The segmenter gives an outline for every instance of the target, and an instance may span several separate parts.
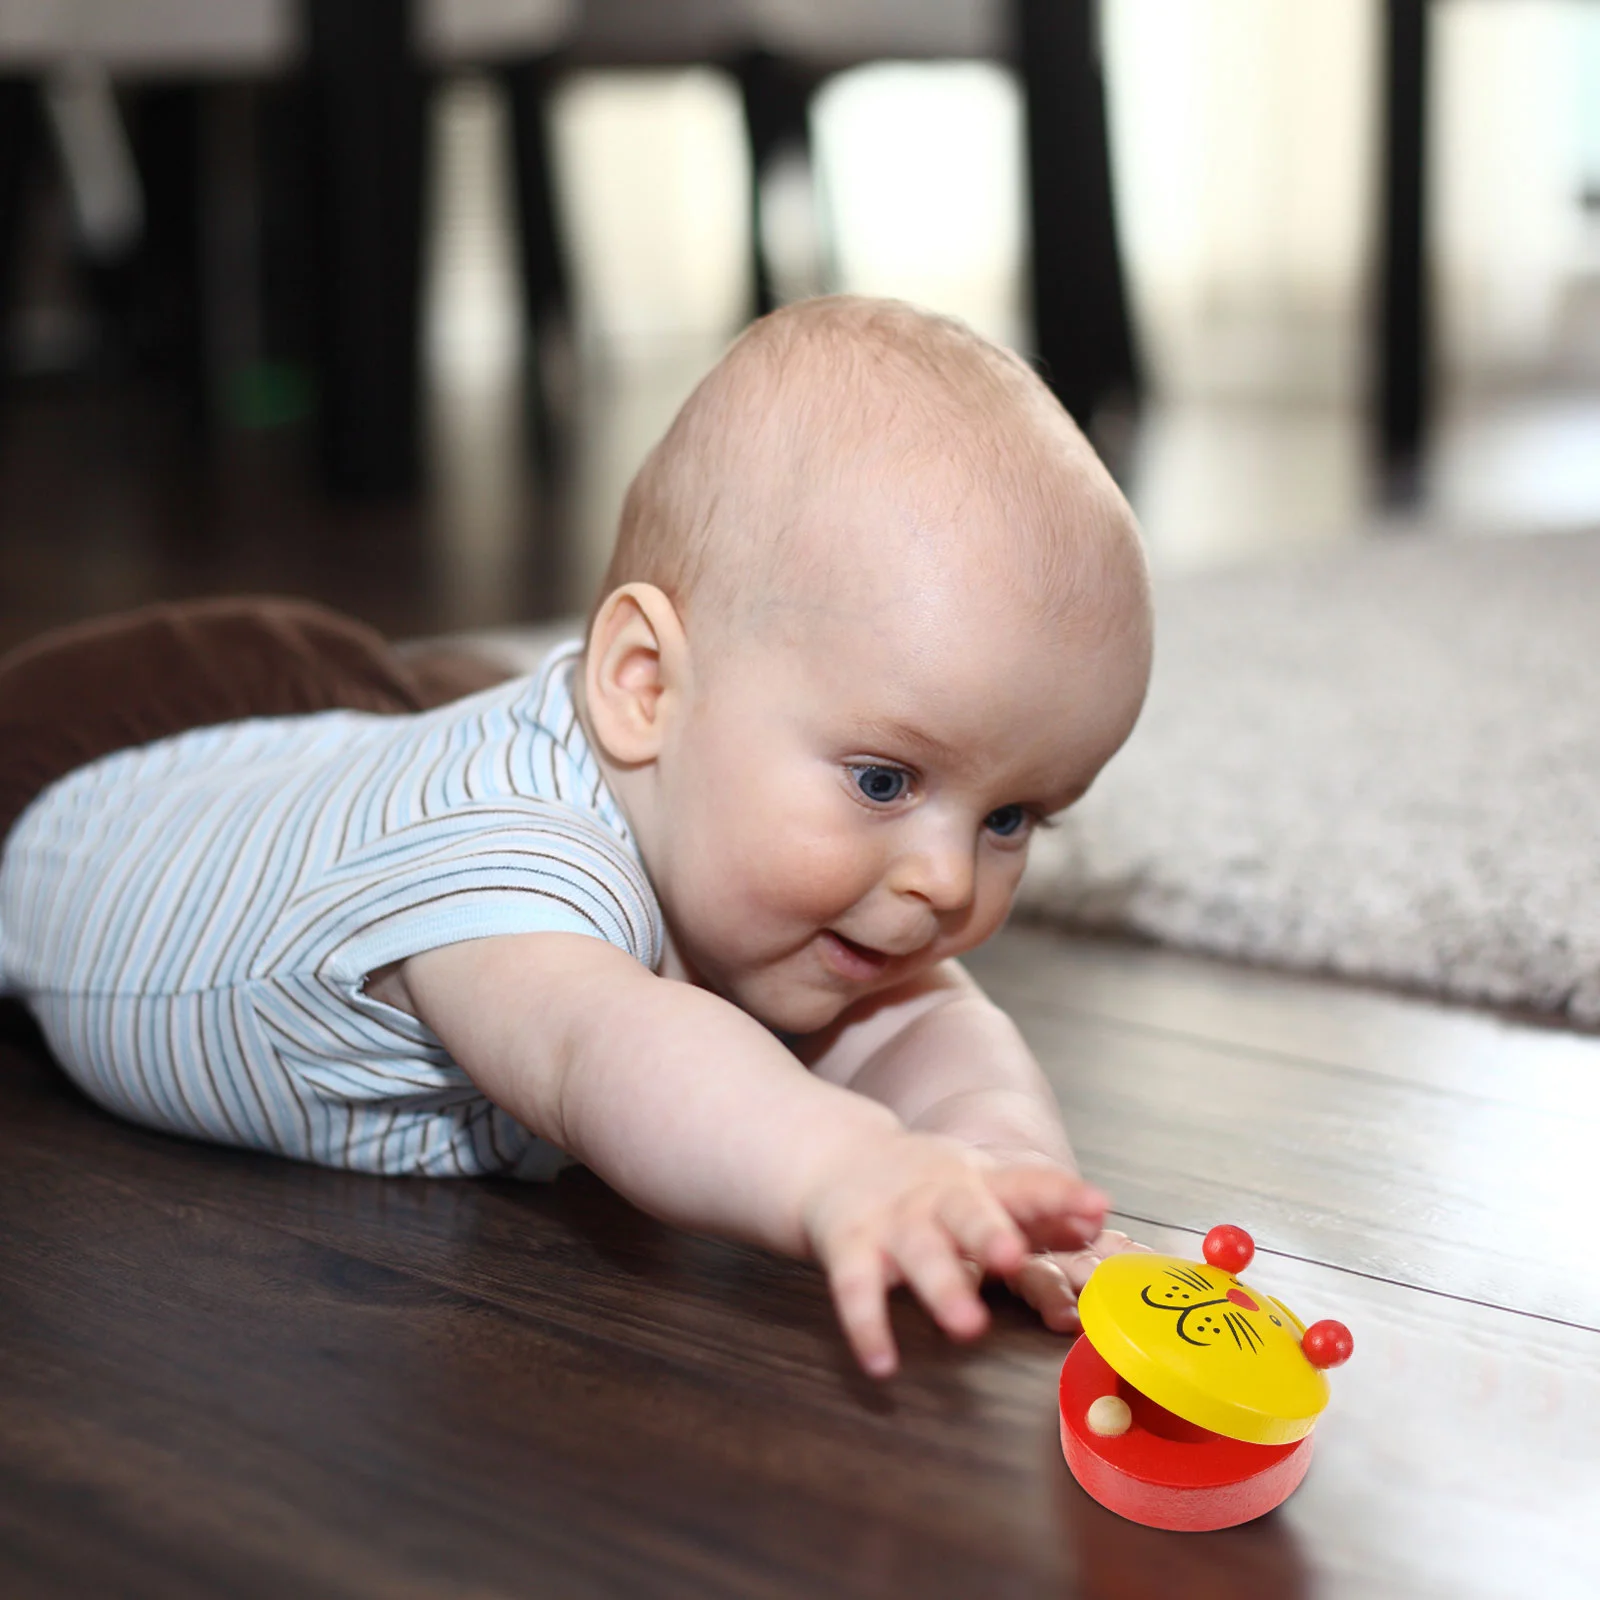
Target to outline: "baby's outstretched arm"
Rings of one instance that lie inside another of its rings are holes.
[[[964,1263],[1003,1275],[1019,1269],[1029,1251],[1079,1246],[1097,1233],[1105,1202],[1064,1167],[996,1160],[936,1131],[910,1131],[887,1105],[812,1075],[760,1024],[709,992],[654,976],[628,955],[595,938],[534,933],[464,942],[411,958],[395,973],[398,999],[426,1023],[483,1092],[529,1127],[580,1159],[642,1208],[668,1222],[818,1259],[826,1270],[842,1324],[864,1368],[884,1376],[896,1366],[884,1301],[890,1287],[905,1282],[952,1337],[975,1337],[988,1319]]]
[[[1050,1163],[1076,1172],[1076,1163],[1051,1088],[1011,1018],[995,1006],[957,963],[947,960],[898,990],[870,997],[847,1010],[830,1028],[801,1042],[796,1052],[817,1075],[889,1106],[907,1127],[949,1135],[996,1155]]]
[[[888,1105],[908,1128],[958,1140],[990,1159],[1010,1165],[1044,1164],[1077,1176],[1077,1166],[1051,1087],[1016,1026],[953,960],[929,971],[900,991],[877,996],[846,1012],[831,1028],[801,1043],[799,1053],[818,1075]],[[1105,1229],[1076,1249],[1033,1253],[1018,1269],[1002,1274],[1013,1289],[1036,1308],[1047,1325],[1064,1332],[1079,1327],[1075,1298],[1102,1256],[1137,1246],[1122,1233]]]

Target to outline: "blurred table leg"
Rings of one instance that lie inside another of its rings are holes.
[[[351,496],[378,496],[409,491],[418,477],[419,306],[424,148],[424,76],[413,54],[409,0],[304,0],[313,122],[313,182],[317,192],[319,413],[325,476],[331,489]]]
[[[37,148],[38,110],[36,82],[27,77],[0,77],[0,393],[9,370],[11,354],[2,341],[10,330],[17,270],[20,262],[24,219],[24,203],[27,174]]]
[[[759,49],[743,53],[731,65],[740,85],[751,160],[751,249],[756,311],[762,315],[780,304],[764,245],[762,190],[763,175],[773,158],[786,151],[796,151],[810,161],[809,104],[824,74],[807,68],[803,63]]]
[[[525,404],[530,440],[536,460],[547,470],[560,470],[564,464],[559,438],[560,398],[550,392],[551,364],[547,347],[553,337],[571,342],[573,301],[549,123],[549,92],[559,76],[560,64],[551,56],[519,59],[500,68],[510,113],[518,246],[528,337]]]
[[[1426,289],[1426,96],[1429,0],[1386,0],[1382,210],[1379,256],[1379,318],[1376,383],[1378,441],[1385,464],[1403,477],[1415,459],[1427,428],[1429,395],[1429,307]]]
[[[1047,380],[1079,423],[1087,426],[1097,406],[1108,397],[1137,395],[1139,376],[1115,221],[1105,97],[1099,56],[1096,0],[1013,0],[1014,40],[1026,101],[1028,176],[1032,216],[1031,276],[1036,352]]]
[[[203,448],[214,439],[218,360],[213,312],[215,282],[208,282],[206,229],[217,222],[206,215],[202,165],[212,87],[197,81],[146,84],[130,97],[130,129],[143,197],[143,238],[129,258],[110,257],[99,268],[103,298],[119,306],[130,353],[141,369],[166,382],[181,399],[186,421]]]

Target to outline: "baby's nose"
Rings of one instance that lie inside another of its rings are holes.
[[[962,909],[973,899],[975,879],[975,853],[970,842],[940,838],[924,841],[917,847],[907,851],[896,862],[890,876],[890,885],[897,893],[917,896],[941,914]]]

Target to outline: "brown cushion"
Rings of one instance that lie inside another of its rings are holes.
[[[0,841],[30,801],[57,779],[99,757],[197,728],[241,719],[343,709],[392,714],[423,710],[504,680],[511,671],[476,652],[442,643],[405,655],[364,624],[308,602],[274,598],[230,598],[158,605],[53,631],[0,658]]]

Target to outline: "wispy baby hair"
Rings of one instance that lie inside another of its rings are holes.
[[[1085,552],[1115,530],[1133,528],[1125,503],[1084,438],[1043,382],[1021,359],[954,319],[890,300],[834,295],[802,301],[753,322],[696,388],[631,482],[600,598],[631,580],[656,584],[683,613],[747,613],[796,578],[815,551],[795,534],[799,521],[821,498],[873,475],[906,474],[958,483],[957,497],[982,496],[1016,511],[1014,549],[993,551],[997,565],[1020,560],[1018,576],[1031,592],[1057,594],[1081,587]]]

